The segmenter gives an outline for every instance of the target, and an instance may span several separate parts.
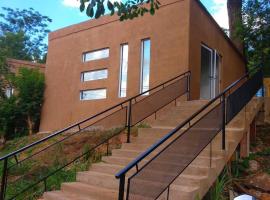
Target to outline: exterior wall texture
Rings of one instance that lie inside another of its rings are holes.
[[[123,22],[119,22],[117,16],[112,17],[106,16],[96,20],[92,20],[56,31],[51,33],[49,37],[49,43],[46,73],[46,82],[45,101],[43,106],[40,130],[41,132],[52,131],[59,129],[97,113],[125,99],[118,96],[120,61],[120,45],[128,42],[129,48],[127,90],[127,98],[139,94],[141,63],[141,39],[150,38],[151,42],[150,86],[152,87],[175,76],[188,70],[189,28],[189,2],[182,0],[163,0],[161,9],[153,16],[147,15],[143,17],[129,21]],[[107,99],[99,100],[80,101],[80,91],[88,89],[97,89],[100,88],[107,88]],[[82,83],[80,79],[81,72],[86,71],[100,69],[108,68],[108,79],[91,81]],[[104,48],[110,48],[110,58],[82,63],[82,54],[89,51],[101,49]]]
[[[201,44],[204,44],[213,49],[217,50],[222,57],[220,76],[220,89],[221,91],[227,87],[231,83],[236,80],[243,75],[246,71],[246,67],[244,59],[238,51],[234,46],[230,40],[224,33],[214,20],[205,9],[201,3],[197,0],[190,0],[190,23],[189,38],[190,42],[189,57],[189,65],[191,72],[192,76],[191,81],[191,98],[196,99],[200,98],[200,94],[201,54]]]

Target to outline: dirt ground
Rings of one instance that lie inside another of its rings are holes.
[[[251,152],[250,157],[246,158],[247,164],[240,178],[237,182],[237,189],[239,189],[246,193],[251,195],[261,200],[270,200],[270,124],[265,124],[257,127],[257,136],[256,141],[253,141],[251,145]]]

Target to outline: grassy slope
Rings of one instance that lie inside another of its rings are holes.
[[[91,163],[100,161],[102,155],[107,151],[107,146],[102,146],[94,151],[88,152],[95,145],[103,141],[114,132],[90,132],[86,132],[73,136],[66,140],[47,149],[43,152],[38,152],[65,137],[62,135],[47,141],[18,155],[18,160],[21,161],[37,152],[38,154],[24,161],[20,164],[10,168],[8,180],[7,197],[10,197],[23,190],[37,181],[58,169],[78,156],[86,152],[85,156],[78,160],[73,164],[61,170],[46,180],[46,190],[50,190],[59,189],[62,182],[75,181],[76,171],[83,171],[88,169]],[[0,152],[0,157],[14,151],[46,136],[47,135],[33,135],[35,136],[21,137],[7,142]],[[45,182],[41,182],[40,184],[15,199],[36,199],[44,192]],[[118,148],[121,143],[121,138],[119,137],[110,140],[110,148]],[[15,158],[9,159],[9,167],[16,163]],[[2,172],[3,163],[1,163],[0,169]]]

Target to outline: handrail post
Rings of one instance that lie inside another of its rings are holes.
[[[226,110],[225,106],[226,103],[225,92],[222,96],[222,149],[225,150],[226,148]]]
[[[125,182],[125,174],[124,174],[120,177],[119,188],[119,193],[118,200],[124,200],[124,196]]]
[[[129,102],[128,118],[127,127],[128,128],[127,133],[127,143],[130,143],[130,139],[131,129],[131,120],[132,106],[132,99],[130,99]]]
[[[265,97],[265,90],[263,77],[262,79],[262,97]]]
[[[8,159],[7,157],[4,161],[3,171],[2,172],[2,176],[1,189],[0,200],[4,200],[5,196],[6,185],[7,181],[7,171]]]

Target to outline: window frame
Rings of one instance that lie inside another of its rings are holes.
[[[100,80],[108,79],[109,73],[109,72],[108,68],[102,68],[104,69],[100,69],[85,71],[81,72],[81,76],[80,79],[82,83],[85,82],[95,81]],[[85,74],[88,73],[94,73],[99,71],[104,71],[108,72],[106,74],[106,78],[100,78],[89,80],[85,80]]]
[[[98,49],[85,52],[83,52],[82,57],[82,61],[83,63],[99,60],[106,59],[110,57],[110,49],[109,47],[105,47],[105,48]],[[108,50],[108,55],[107,57],[103,57],[95,59],[86,60],[86,55],[89,54],[94,53],[100,51],[105,51],[103,50]]]
[[[152,49],[151,46],[151,39],[149,38],[145,38],[141,40],[141,58],[140,60],[141,64],[140,71],[141,69],[140,76],[140,93],[141,93],[148,91],[150,88],[150,75],[151,59],[151,52],[152,54],[151,49]],[[144,75],[143,70],[144,72],[144,62],[145,54],[144,56],[145,50],[145,41],[150,41],[150,49],[149,66],[149,88],[145,91],[143,89],[144,85],[143,81]],[[143,95],[149,95],[149,92],[148,92]]]
[[[128,43],[122,43],[120,46],[120,64],[119,77],[119,81],[118,96],[119,98],[123,98],[127,97],[127,83],[128,77],[127,79],[128,75],[128,63],[129,51],[129,47]],[[123,82],[122,83],[123,78],[123,67],[124,61],[123,63],[124,59],[123,60],[124,56],[124,47],[127,46],[127,61],[126,66],[127,64],[126,80],[126,86],[125,95],[122,96],[123,86],[122,88]]]
[[[5,95],[7,98],[11,98],[14,94],[14,88],[12,87],[6,87],[5,90]]]
[[[98,88],[94,89],[90,89],[80,90],[80,101],[87,101],[102,100],[107,99],[107,88]],[[105,90],[105,98],[99,98],[85,99],[81,98],[83,97],[83,92],[90,91],[98,91],[99,90]]]

